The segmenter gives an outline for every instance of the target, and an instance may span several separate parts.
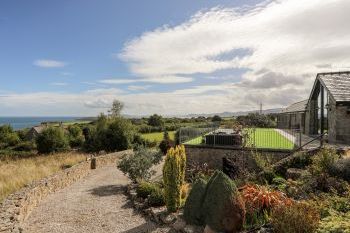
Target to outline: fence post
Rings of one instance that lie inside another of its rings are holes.
[[[299,147],[301,147],[302,143],[302,132],[300,127],[299,129]]]

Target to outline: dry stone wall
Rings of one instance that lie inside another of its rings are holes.
[[[68,186],[74,182],[88,175],[91,171],[91,160],[82,162],[72,167],[59,172],[53,175],[38,181],[36,181],[26,186],[19,191],[9,196],[0,205],[0,233],[15,233],[22,232],[21,224],[29,214],[33,208],[38,205],[38,203],[48,195]],[[116,163],[118,159],[127,154],[132,153],[132,150],[123,151],[96,157],[97,168]]]

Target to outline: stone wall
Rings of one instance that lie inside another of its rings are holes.
[[[72,167],[59,172],[53,175],[38,181],[36,181],[26,186],[19,191],[7,197],[0,205],[0,232],[3,233],[22,232],[21,223],[29,214],[34,207],[43,199],[50,194],[68,186],[74,182],[88,175],[91,171],[90,165],[91,161],[84,161]],[[96,157],[97,168],[111,164],[115,164],[118,159],[124,155],[132,153],[132,150],[127,150]]]
[[[241,149],[229,147],[215,147],[192,145],[185,145],[187,160],[187,165],[190,166],[194,164],[200,164],[207,163],[210,168],[215,169],[222,169],[222,162],[224,157],[228,157],[238,165],[243,168],[250,170],[254,170],[256,168],[256,164],[252,154],[256,152],[264,155],[268,155],[273,161],[271,162],[276,162],[286,157],[291,153],[287,150],[267,150],[259,149],[254,151],[246,149]]]

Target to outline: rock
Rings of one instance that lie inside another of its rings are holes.
[[[166,215],[162,214],[160,217],[161,221],[165,224],[172,224],[176,222],[177,218],[176,214],[172,213],[168,214],[164,214]]]
[[[186,224],[186,222],[181,218],[177,218],[176,222],[174,223],[172,227],[177,231],[181,231],[185,228]]]
[[[306,171],[302,169],[293,168],[289,168],[288,170],[287,168],[286,177],[288,179],[296,180],[299,179],[304,173],[305,175]]]
[[[217,233],[217,232],[211,229],[209,225],[206,225],[205,230],[204,228],[204,233]]]

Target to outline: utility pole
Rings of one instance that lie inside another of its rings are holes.
[[[261,116],[262,114],[262,101],[260,104],[260,111],[259,112]]]

